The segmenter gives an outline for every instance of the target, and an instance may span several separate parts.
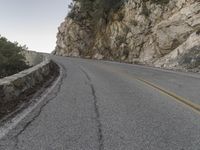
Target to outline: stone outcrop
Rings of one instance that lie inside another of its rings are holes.
[[[100,17],[94,26],[89,19],[89,15],[86,14],[84,19],[80,20],[75,19],[69,15],[66,18],[59,28],[59,31],[57,35],[57,47],[53,53],[57,55],[102,59],[121,61],[132,63],[140,63],[160,67],[186,69],[194,69],[199,67],[200,43],[200,0],[163,0],[159,1],[153,0],[128,0],[123,2],[117,10],[112,9],[101,18]],[[72,9],[73,15],[77,17],[82,15],[80,11],[81,7],[79,2],[76,1]]]
[[[28,64],[30,66],[34,66],[40,63],[46,59],[45,54],[42,55],[41,53],[36,53],[38,52],[27,50],[25,50],[21,52],[23,56],[24,56],[26,60],[26,64]]]

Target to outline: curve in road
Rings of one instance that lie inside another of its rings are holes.
[[[192,104],[199,105],[200,103],[199,98],[200,78],[189,74],[173,72],[131,65],[107,62],[103,61],[98,61],[59,57],[54,56],[53,59],[62,66],[64,74],[61,81],[50,94],[46,97],[44,105],[40,106],[27,116],[12,130],[0,141],[0,149],[5,150],[86,150],[158,150],[199,150],[200,146],[200,115],[191,108],[176,101],[170,96],[164,94],[151,86],[147,86],[143,81],[139,83],[138,79],[144,79],[167,91],[175,93],[186,99],[190,99]]]

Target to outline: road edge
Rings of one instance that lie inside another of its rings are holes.
[[[59,68],[59,75],[55,81],[53,81],[52,85],[45,90],[40,96],[41,97],[36,98],[35,101],[36,101],[35,103],[31,105],[31,104],[25,109],[18,114],[13,118],[11,120],[7,120],[1,127],[0,125],[0,140],[4,137],[13,129],[24,119],[25,119],[27,115],[28,115],[38,107],[45,99],[53,90],[59,83],[61,80],[63,76],[63,69],[61,65],[57,64]]]

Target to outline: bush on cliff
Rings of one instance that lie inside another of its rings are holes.
[[[68,16],[75,20],[80,21],[85,20],[83,19],[88,19],[92,22],[94,23],[98,22],[101,18],[104,18],[106,14],[108,14],[111,10],[115,11],[115,10],[119,9],[122,4],[123,0],[73,0],[74,2],[78,2],[81,4],[78,7],[80,7],[80,9],[78,8],[79,13],[77,17],[77,7],[74,6],[73,5],[72,3],[69,7],[69,8],[73,8],[72,9]]]
[[[14,74],[28,68],[29,67],[25,62],[25,58],[21,53],[25,48],[26,47],[19,46],[17,42],[13,43],[9,41],[4,37],[0,36],[0,78]]]

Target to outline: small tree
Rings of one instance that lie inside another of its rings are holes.
[[[25,62],[25,57],[21,54],[22,50],[24,50],[22,46],[19,46],[17,42],[11,43],[13,42],[8,41],[5,37],[1,37],[0,35],[0,78],[14,74],[28,68],[29,67]],[[25,49],[25,46],[24,47]]]

